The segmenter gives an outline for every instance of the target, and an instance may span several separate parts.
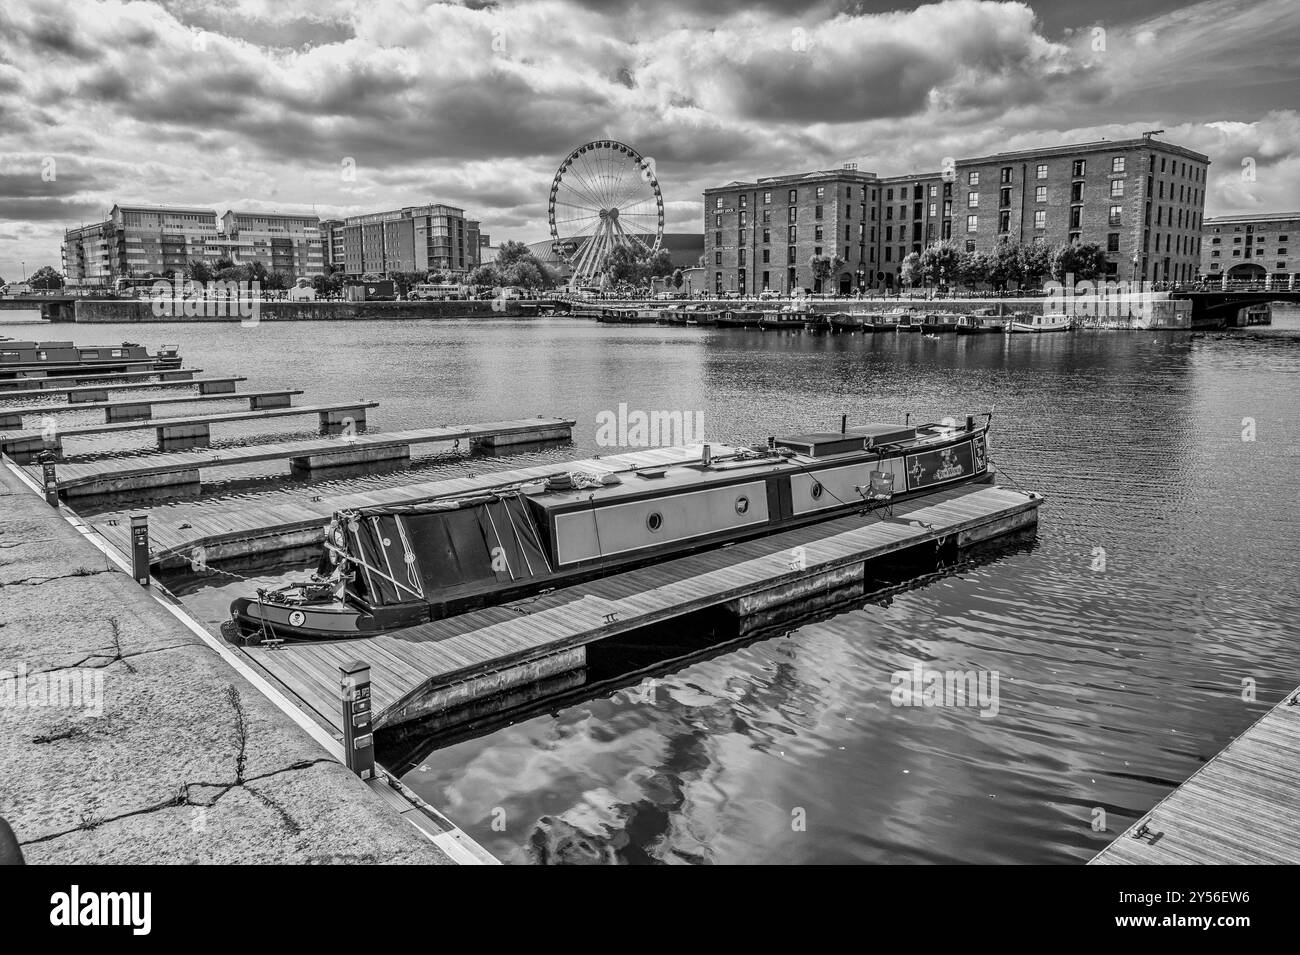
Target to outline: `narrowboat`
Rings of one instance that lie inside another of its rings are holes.
[[[809,314],[807,309],[793,306],[777,310],[763,311],[760,321],[760,326],[764,329],[785,329],[802,328],[807,320]]]
[[[689,306],[686,312],[686,324],[690,326],[711,327],[716,325],[723,311],[706,305]]]
[[[238,598],[231,605],[231,636],[254,644],[264,639],[329,640],[372,635],[534,595],[542,591],[927,494],[946,487],[989,480],[987,422],[968,415],[963,425],[946,422],[912,427],[874,422],[836,432],[797,434],[752,447],[691,445],[673,463],[600,473],[589,470],[596,462],[575,462],[546,479],[491,485],[467,493],[393,506],[376,506],[336,512],[327,524],[317,572],[308,580]]]
[[[959,316],[955,330],[957,335],[971,335],[997,333],[1003,333],[1005,321],[1001,318],[991,315],[984,315],[976,313]]]
[[[762,313],[754,310],[740,309],[730,309],[721,313],[718,317],[717,324],[723,327],[741,328],[748,327],[757,327],[761,324]]]
[[[861,314],[843,313],[834,313],[828,316],[831,329],[835,331],[856,331],[865,329],[872,330],[868,327],[867,317]]]
[[[142,370],[156,369],[163,370],[179,368],[182,362],[178,346],[162,346],[152,356],[143,345],[127,342],[114,346],[78,346],[71,342],[9,341],[0,346],[0,376],[37,377],[48,375],[84,374],[88,370],[109,372],[138,367]]]
[[[895,328],[897,332],[904,333],[918,332],[922,330],[923,316],[917,315],[910,311],[902,311],[897,317]]]
[[[1006,324],[1006,332],[1013,334],[1028,334],[1055,332],[1063,332],[1071,330],[1073,326],[1072,318],[1062,313],[1039,315],[1024,313],[1017,313]]]
[[[949,312],[926,313],[922,318],[921,327],[922,331],[927,334],[951,334],[956,332],[959,315]]]

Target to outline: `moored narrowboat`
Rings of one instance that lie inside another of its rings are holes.
[[[249,643],[268,639],[339,639],[371,635],[526,597],[604,575],[930,493],[962,483],[988,481],[987,423],[968,416],[964,426],[947,423],[913,427],[875,423],[834,432],[793,435],[757,447],[691,446],[677,463],[598,473],[590,469],[596,462],[579,462],[545,480],[509,483],[405,505],[367,507],[337,512],[330,521],[316,574],[310,580],[236,599],[230,609],[234,632]]]
[[[1073,321],[1070,316],[1063,313],[1043,314],[1016,313],[1006,324],[1006,331],[1013,334],[1062,332],[1069,331],[1073,328]]]
[[[951,334],[956,332],[959,317],[956,313],[948,312],[935,312],[926,314],[922,317],[921,326],[922,331],[927,334]]]

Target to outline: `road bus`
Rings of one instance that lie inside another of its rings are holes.
[[[450,283],[423,283],[411,287],[408,297],[412,300],[467,300],[470,296],[469,290],[465,285]]]

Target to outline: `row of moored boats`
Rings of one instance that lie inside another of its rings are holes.
[[[647,324],[778,329],[798,328],[816,331],[845,331],[938,334],[1044,333],[1070,331],[1076,326],[1069,315],[1020,312],[1002,315],[993,307],[967,313],[899,308],[881,312],[857,313],[794,307],[771,309],[723,308],[705,303],[692,303],[661,307],[596,305],[575,307],[572,314],[611,324]]]

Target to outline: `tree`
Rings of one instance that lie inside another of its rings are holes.
[[[499,270],[503,270],[525,257],[534,257],[525,243],[514,240],[506,240],[500,245],[496,256],[495,263]]]
[[[467,283],[476,286],[496,287],[502,284],[494,264],[490,263],[485,263],[477,266],[468,274]]]
[[[929,245],[919,256],[919,266],[924,284],[941,285],[958,281],[962,253],[953,242],[939,242]]]
[[[1019,253],[1020,259],[1019,268],[1022,283],[1028,285],[1038,285],[1043,277],[1051,272],[1052,266],[1052,251],[1047,245],[1030,243],[1019,245]]]
[[[185,271],[185,277],[191,280],[205,285],[213,279],[213,269],[205,260],[199,259],[191,259],[188,264]]]
[[[808,262],[815,284],[814,291],[820,292],[824,281],[832,275],[838,272],[844,265],[844,260],[837,254],[831,256],[819,255],[813,255]]]
[[[675,289],[681,289],[684,282],[684,271],[680,268],[676,268],[672,274],[672,284]]]
[[[533,255],[529,254],[518,259],[503,270],[498,270],[499,284],[506,286],[515,286],[527,289],[541,289],[547,287],[551,281],[549,274]]]
[[[1053,278],[1059,282],[1066,282],[1072,274],[1074,282],[1095,280],[1106,274],[1107,260],[1104,250],[1096,243],[1078,244],[1067,243],[1056,248],[1052,255],[1051,268]]]
[[[961,282],[971,289],[979,285],[990,282],[995,263],[993,257],[990,253],[979,251],[963,252],[958,269]]]
[[[899,270],[899,283],[914,288],[925,282],[925,275],[921,260],[921,254],[913,251],[904,258]]]
[[[411,271],[394,271],[388,273],[389,278],[393,280],[398,293],[404,297],[408,295],[411,288],[416,285],[423,284],[427,279],[427,273]]]
[[[64,284],[63,275],[50,266],[43,266],[34,272],[28,280],[28,284],[35,290],[57,290],[62,288]]]
[[[1018,243],[1013,243],[1005,239],[999,241],[992,255],[992,267],[990,271],[989,279],[994,286],[1004,290],[1010,281],[1021,282],[1020,264],[1021,260]]]

